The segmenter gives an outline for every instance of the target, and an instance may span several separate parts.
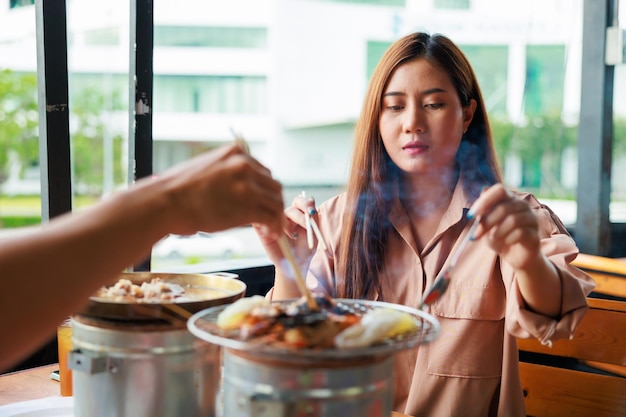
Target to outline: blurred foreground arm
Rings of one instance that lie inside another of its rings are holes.
[[[40,229],[21,236],[0,241],[0,303],[2,310],[0,317],[0,371],[16,362],[53,336],[57,325],[66,317],[78,311],[99,287],[108,283],[125,268],[146,257],[154,244],[168,233],[189,234],[199,231],[213,232],[252,223],[264,224],[270,233],[281,233],[284,221],[281,185],[271,177],[270,171],[233,144],[199,156],[167,171],[160,177],[140,180],[128,189],[112,196],[87,209],[55,218]]]

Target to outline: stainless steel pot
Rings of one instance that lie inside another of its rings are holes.
[[[294,366],[288,362],[262,360],[227,348],[224,353],[223,396],[224,417],[315,417],[330,416],[390,417],[393,404],[393,355],[363,359],[356,361],[327,361],[314,364]]]
[[[218,411],[223,403],[223,417],[329,417],[390,417],[393,405],[393,361],[396,353],[434,340],[439,334],[440,325],[434,317],[422,311],[400,305],[373,301],[337,299],[336,302],[360,314],[379,308],[395,309],[411,314],[420,325],[415,332],[398,336],[375,345],[357,348],[293,349],[228,337],[221,332],[215,323],[225,306],[213,307],[194,314],[188,322],[188,328],[198,338],[224,347],[223,357],[222,392],[217,405]],[[276,303],[292,303],[292,299]]]
[[[74,417],[214,417],[216,413],[216,396],[220,387],[221,347],[194,337],[186,327],[186,318],[174,317],[166,313],[176,310],[171,306],[152,304],[139,315],[138,304],[126,306],[93,299],[88,309],[72,318],[72,333],[73,350],[70,354],[69,365],[73,372]],[[200,300],[196,303],[183,305],[185,310],[195,309],[207,302],[213,305],[226,304],[245,295],[245,284],[228,276],[200,277],[194,274],[178,274],[167,278],[182,282],[190,282],[207,288],[228,289],[221,297]],[[149,279],[145,272],[140,279]]]
[[[77,316],[72,319],[74,349],[70,354],[70,367],[73,371],[74,417],[171,417],[175,416],[210,417],[215,416],[215,397],[219,388],[220,362],[220,347],[197,339],[184,329],[173,329],[169,326],[139,325],[110,326]]]

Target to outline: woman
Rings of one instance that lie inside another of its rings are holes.
[[[372,77],[356,130],[355,148],[346,192],[324,203],[316,215],[329,249],[317,249],[312,258],[306,249],[306,238],[299,228],[305,226],[304,211],[316,212],[312,201],[297,197],[286,213],[288,220],[286,230],[304,267],[308,267],[307,283],[313,290],[339,297],[374,299],[416,307],[466,235],[472,219],[480,223],[454,270],[448,290],[429,310],[441,323],[441,336],[434,342],[397,356],[395,374],[395,410],[414,416],[525,416],[518,370],[517,337],[534,337],[545,343],[571,335],[586,309],[586,295],[593,287],[592,279],[569,264],[579,251],[559,219],[532,195],[507,191],[502,185],[483,98],[471,66],[461,51],[446,36],[414,33],[396,41],[383,56]],[[275,285],[269,296],[275,299],[298,297],[299,293],[274,239],[261,233],[267,252],[276,265]]]

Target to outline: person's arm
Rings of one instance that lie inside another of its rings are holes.
[[[211,232],[251,223],[263,223],[273,234],[282,230],[283,218],[282,190],[280,184],[272,179],[268,170],[233,145],[200,156],[166,172],[162,177],[140,181],[129,189],[118,193],[87,209],[54,219],[37,231],[0,241],[0,303],[3,312],[0,316],[0,371],[26,355],[54,335],[55,327],[68,316],[79,311],[89,297],[101,286],[109,283],[125,268],[142,259],[150,252],[152,245],[168,233],[189,234],[199,230]]]

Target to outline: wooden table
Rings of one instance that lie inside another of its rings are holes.
[[[16,402],[31,400],[60,395],[60,389],[59,382],[53,380],[49,377],[51,372],[58,369],[58,364],[53,364],[7,374],[0,375],[0,405],[4,405]]]
[[[4,405],[16,402],[31,400],[60,395],[60,390],[59,383],[50,378],[50,373],[58,368],[58,364],[53,364],[8,374],[0,375],[0,405]],[[410,417],[400,413],[392,412],[392,417]]]

